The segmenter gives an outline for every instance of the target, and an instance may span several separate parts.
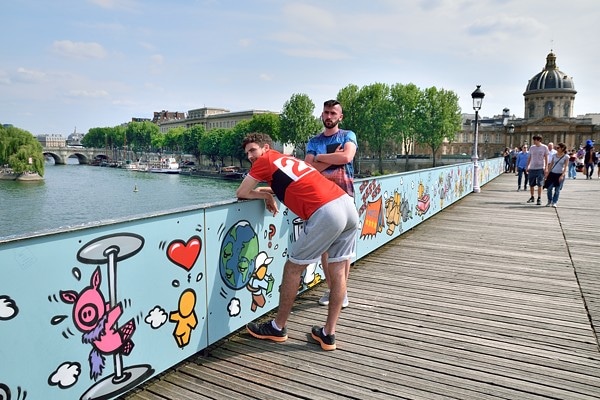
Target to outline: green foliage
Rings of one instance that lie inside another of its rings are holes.
[[[202,154],[207,156],[214,164],[220,157],[220,149],[219,142],[223,133],[226,129],[220,128],[209,130],[205,135],[203,135],[200,141],[200,150]]]
[[[379,161],[379,172],[383,174],[383,149],[387,146],[388,140],[392,137],[393,119],[393,111],[392,104],[390,100],[390,89],[388,85],[381,83],[376,83],[361,88],[357,96],[355,106],[357,114],[361,117],[360,121],[356,121],[359,125],[354,128],[362,134],[368,140],[369,148],[376,153]]]
[[[190,128],[184,130],[181,138],[182,142],[182,148],[185,153],[192,154],[198,159],[201,153],[200,150],[200,143],[202,136],[206,134],[206,131],[203,125],[195,125]]]
[[[280,141],[283,143],[289,143],[293,145],[297,148],[303,148],[308,139],[321,129],[321,123],[319,119],[315,118],[313,114],[315,106],[311,99],[306,94],[294,94],[284,105],[283,110],[280,116]]]
[[[422,91],[415,85],[411,83],[406,85],[398,83],[390,87],[390,96],[393,107],[392,136],[397,143],[400,143],[404,151],[406,166],[408,166],[408,157],[415,142],[419,122],[417,114],[417,110],[422,101]]]
[[[427,145],[431,148],[433,156],[433,166],[435,166],[435,156],[437,151],[441,146],[445,140],[452,141],[455,139],[456,132],[460,130],[461,118],[457,95],[451,91],[447,91],[443,89],[439,90],[435,87],[425,89],[420,104],[417,110],[417,140],[422,143]]]
[[[44,168],[45,160],[43,154],[43,148],[37,139],[30,133],[24,130],[13,127],[6,127],[0,126],[0,166],[8,165],[15,173],[31,172],[35,172],[42,176],[44,175]]]
[[[262,114],[258,114],[254,115],[248,122],[248,129],[247,133],[254,132],[258,132],[267,134],[275,141],[279,141],[280,137],[281,123],[279,115],[272,113],[266,113]]]
[[[124,131],[123,141],[119,146],[126,146],[130,149],[136,151],[144,151],[150,148],[152,141],[152,137],[159,134],[159,127],[150,121],[145,121],[141,122],[132,122],[128,123]]]
[[[118,146],[117,144],[117,139],[119,130],[115,127],[99,127],[95,128],[91,128],[86,135],[82,138],[81,142],[84,147],[99,148],[114,148],[122,145],[122,140]]]

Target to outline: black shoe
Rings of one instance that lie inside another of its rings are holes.
[[[533,196],[531,197],[530,198],[527,202],[528,203],[533,203],[534,201],[534,197]]]
[[[277,342],[283,342],[287,340],[287,329],[284,327],[281,331],[277,331],[272,325],[272,321],[268,321],[261,324],[256,323],[252,322],[247,324],[246,328],[249,333],[256,338],[261,339],[266,339],[271,340]]]
[[[313,326],[311,331],[311,335],[313,339],[320,343],[322,349],[327,351],[336,350],[335,338],[335,334],[325,336],[321,327],[317,326]]]
[[[542,199],[538,197],[537,201],[537,205],[541,205],[542,204],[541,200]]]

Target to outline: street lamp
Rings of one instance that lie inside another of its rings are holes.
[[[505,108],[503,109],[502,118],[503,116],[502,123],[504,128],[505,136],[505,146],[510,148],[510,144],[509,139],[507,133],[508,126],[508,122],[510,117],[510,110],[509,108]]]
[[[515,128],[514,124],[511,123],[508,128],[508,132],[510,139],[510,147],[512,150],[512,140],[515,129]]]
[[[480,89],[481,85],[477,85],[476,89],[471,95],[473,102],[473,108],[475,111],[475,120],[474,143],[472,156],[472,160],[474,164],[473,179],[473,192],[478,193],[480,192],[479,179],[478,149],[478,112],[481,108],[483,99],[485,95]]]

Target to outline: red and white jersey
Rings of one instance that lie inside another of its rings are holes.
[[[313,167],[301,160],[294,157],[282,154],[274,150],[269,150],[254,162],[248,174],[254,179],[268,184],[272,189],[279,200],[293,212],[305,221],[319,208],[325,204],[346,194],[338,185],[324,177]]]

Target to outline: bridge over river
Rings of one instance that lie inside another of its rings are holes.
[[[65,146],[59,147],[43,147],[43,152],[44,156],[49,156],[53,158],[56,164],[66,164],[67,158],[76,157],[80,164],[89,164],[96,158],[102,158],[109,159],[109,155],[112,151],[110,149],[102,148],[67,147]]]

